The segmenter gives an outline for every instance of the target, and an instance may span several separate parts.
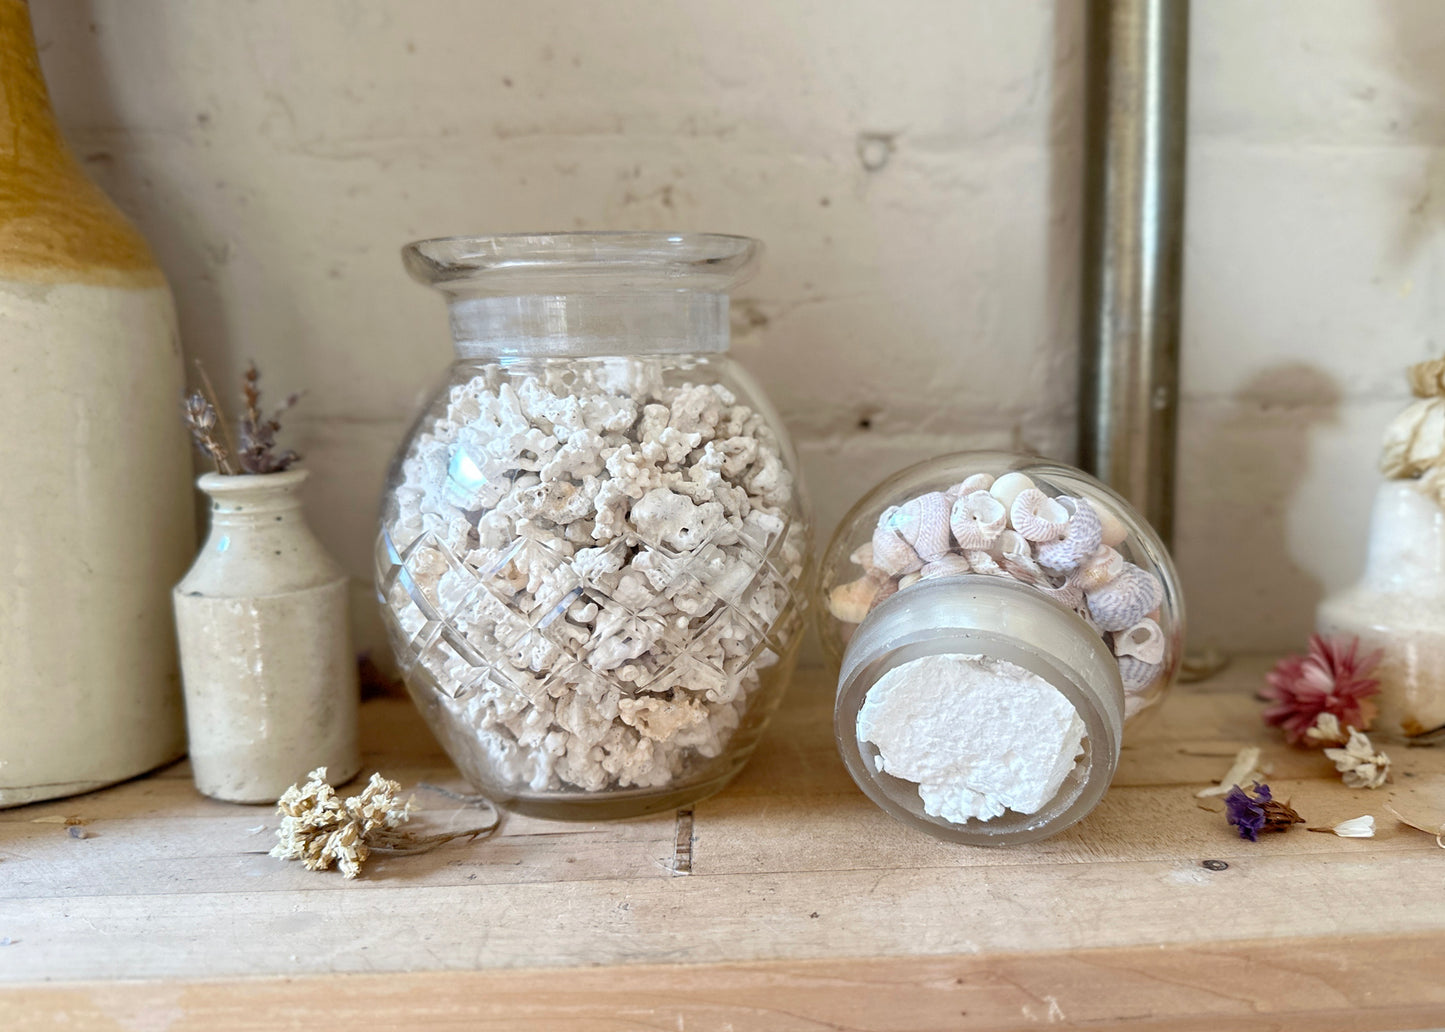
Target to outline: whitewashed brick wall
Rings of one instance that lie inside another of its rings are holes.
[[[391,450],[450,355],[441,301],[403,276],[396,249],[423,235],[575,228],[701,228],[760,236],[770,246],[764,268],[737,306],[736,353],[768,386],[797,437],[824,534],[857,494],[884,473],[930,454],[966,447],[1029,446],[1066,459],[1073,453],[1082,67],[1081,0],[666,2],[662,0],[252,0],[37,0],[33,8],[57,110],[85,165],[149,235],[176,291],[186,346],[223,380],[254,356],[274,390],[308,390],[294,436],[314,472],[312,522],[358,577],[368,574],[375,501]],[[1179,543],[1196,640],[1241,650],[1298,645],[1321,593],[1359,570],[1379,429],[1404,400],[1403,365],[1441,350],[1436,331],[1445,291],[1437,231],[1445,212],[1445,5],[1426,0],[1195,0]]]

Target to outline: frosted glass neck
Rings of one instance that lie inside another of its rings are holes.
[[[591,355],[644,355],[725,352],[729,344],[729,295],[689,290],[662,290],[453,298],[448,305],[457,356],[470,360],[515,357],[583,357]]]

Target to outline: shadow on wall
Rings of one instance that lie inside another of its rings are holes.
[[[1291,555],[1290,540],[1299,540],[1297,521],[1304,518],[1295,504],[1312,460],[1312,436],[1337,421],[1344,392],[1330,375],[1306,363],[1290,363],[1261,370],[1227,398],[1200,398],[1186,408],[1180,447],[1181,468],[1215,470],[1212,480],[1192,485],[1189,503],[1178,512],[1176,549],[1195,646],[1214,645],[1229,654],[1256,651],[1278,651],[1281,642],[1304,642],[1313,627],[1315,609],[1324,594],[1323,584]]]

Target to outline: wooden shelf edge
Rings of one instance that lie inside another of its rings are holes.
[[[561,970],[514,970],[360,974],[198,981],[101,982],[0,986],[0,1013],[9,1032],[91,1032],[143,1028],[169,1032],[343,1028],[383,1030],[504,1028],[510,1030],[686,1029],[690,1032],[815,1032],[820,1029],[855,1029],[871,1032],[1096,1028],[1127,1020],[1131,1029],[1184,1031],[1307,1029],[1314,1032],[1422,1029],[1445,1025],[1445,979],[1440,978],[1445,932],[1404,936],[1228,942],[1184,947],[1114,949],[979,956],[856,958],[696,966],[616,966]]]

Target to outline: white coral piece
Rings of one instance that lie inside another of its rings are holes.
[[[393,578],[383,595],[399,637],[413,644],[412,666],[440,691],[442,707],[462,733],[474,736],[491,774],[518,792],[664,786],[722,753],[761,683],[760,672],[779,658],[765,643],[789,605],[804,558],[788,533],[794,486],[777,440],[760,415],[717,384],[666,385],[657,359],[618,359],[547,364],[534,373],[487,367],[449,391],[436,420],[417,434],[402,462],[386,526],[392,549],[405,556],[406,577]]]

